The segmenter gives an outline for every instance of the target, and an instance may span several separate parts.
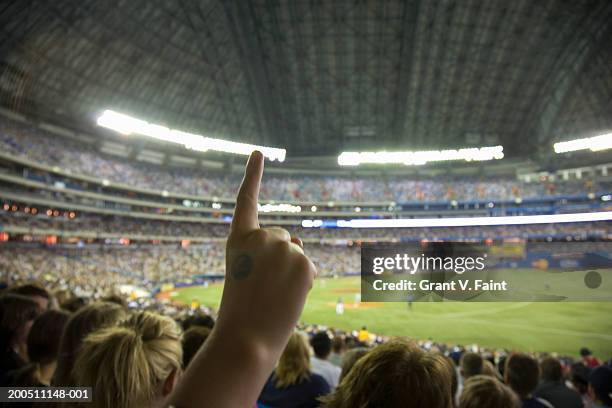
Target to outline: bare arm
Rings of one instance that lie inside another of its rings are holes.
[[[226,250],[226,279],[217,323],[210,337],[191,363],[169,400],[169,404],[178,407],[253,407],[263,387],[299,318],[316,273],[314,265],[304,254],[299,239],[291,237],[287,231],[279,228],[260,228],[257,215],[257,202],[263,170],[264,160],[261,152],[253,152],[250,156],[239,192]]]

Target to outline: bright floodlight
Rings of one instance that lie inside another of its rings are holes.
[[[580,150],[584,150],[588,149],[592,151],[599,151],[612,148],[612,133],[606,133],[598,136],[555,143],[553,146],[556,153],[563,153]]]
[[[384,151],[378,152],[343,152],[338,157],[338,164],[342,166],[354,166],[362,164],[393,164],[416,165],[422,165],[433,162],[457,160],[474,161],[484,161],[504,158],[503,150],[503,146],[492,146],[490,147],[470,148],[445,150],[389,152]]]
[[[591,222],[600,221],[608,221],[612,220],[612,212],[609,211],[605,212],[575,213],[517,216],[479,217],[426,218],[402,219],[362,219],[340,220],[336,220],[336,226],[340,228],[414,228],[437,227],[493,226],[504,225],[519,225],[561,223]],[[315,228],[323,226],[315,220],[302,220],[302,227],[309,228]]]
[[[110,110],[105,110],[97,120],[97,125],[114,130],[124,135],[137,134],[148,136],[156,139],[175,143],[183,145],[189,149],[204,152],[208,150],[245,155],[249,155],[253,150],[258,150],[271,161],[277,160],[283,162],[286,156],[286,150],[282,149],[229,141],[207,137],[201,135],[188,133],[158,125],[153,124]]]

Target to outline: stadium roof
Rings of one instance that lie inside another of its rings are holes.
[[[24,1],[3,2],[0,8],[0,89],[3,105],[18,111],[64,117],[89,123],[106,107],[181,129],[239,141],[288,148],[288,156],[336,155],[344,150],[457,148],[462,146],[503,144],[508,157],[552,149],[552,140],[578,137],[612,127],[612,3],[608,0],[523,0],[451,1],[401,0],[385,1],[346,0],[322,1],[253,0],[213,1],[116,0],[109,2],[86,0]]]

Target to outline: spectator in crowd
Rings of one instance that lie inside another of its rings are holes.
[[[312,372],[310,366],[310,352],[304,334],[295,331],[291,336],[272,375],[264,387],[259,398],[260,405],[264,407],[315,407],[319,406],[318,398],[329,393],[330,389],[329,385],[323,377]]]
[[[358,334],[358,338],[359,342],[365,345],[369,344],[370,340],[370,334],[366,326],[363,326],[359,332]]]
[[[212,330],[215,322],[213,317],[209,315],[200,313],[188,316],[183,322],[182,325],[183,330],[186,331],[190,328],[194,326],[204,327]]]
[[[540,383],[534,394],[537,397],[548,401],[556,408],[583,408],[583,403],[579,393],[568,388],[565,384],[563,378],[563,373],[561,363],[556,358],[550,357],[546,357],[540,363],[541,376]]]
[[[335,391],[328,396],[323,398],[323,406],[327,408],[382,407],[394,407],[398,406],[409,407],[447,408],[452,406],[452,379],[447,364],[442,356],[425,352],[414,343],[399,339],[375,347],[356,363]]]
[[[481,355],[477,353],[473,352],[467,352],[462,355],[460,362],[460,371],[463,379],[466,380],[473,376],[483,374],[484,365],[484,361]]]
[[[41,313],[45,311],[49,308],[51,298],[49,292],[41,286],[34,284],[24,284],[11,289],[9,293],[17,294],[29,297],[35,301],[38,305]]]
[[[6,380],[6,374],[10,371],[18,369],[24,366],[27,361],[27,338],[32,325],[39,312],[38,304],[30,298],[25,296],[14,294],[5,294],[0,297],[0,349],[2,354],[0,358],[0,384],[5,384]]]
[[[339,380],[340,383],[345,378],[357,361],[367,354],[369,351],[369,349],[364,347],[358,347],[351,349],[344,354],[342,362],[341,372]]]
[[[538,384],[540,372],[537,361],[533,358],[525,354],[515,353],[508,357],[505,370],[505,382],[514,390],[521,400],[522,408],[555,408],[548,401],[532,396]]]
[[[588,380],[590,372],[589,368],[585,366],[582,362],[576,362],[571,365],[570,369],[569,384],[571,388],[580,394],[584,407],[590,408],[593,403],[588,391]]]
[[[37,317],[34,322],[29,333],[27,341],[27,351],[29,359],[29,363],[23,367],[8,374],[11,386],[22,387],[34,387],[49,386],[57,365],[61,336],[64,328],[70,316],[67,312],[56,310],[48,310]]]
[[[335,334],[332,340],[332,351],[329,357],[329,361],[337,367],[341,367],[342,363],[343,357],[346,351],[346,343],[343,335]]]
[[[486,375],[474,375],[465,381],[463,391],[461,394],[459,402],[459,408],[521,408],[521,403],[516,394],[507,386],[493,377]]]
[[[78,385],[92,387],[92,398],[91,407],[96,408],[109,408],[113,407],[134,408],[156,407],[161,405],[174,388],[181,374],[182,354],[180,339],[180,328],[173,319],[148,312],[140,312],[132,315],[118,325],[105,328],[90,334],[84,341],[79,351],[74,369]]]
[[[187,367],[192,359],[204,343],[210,334],[211,331],[208,327],[204,327],[195,325],[191,327],[185,331],[182,337],[183,359],[183,368]]]
[[[311,359],[312,372],[322,376],[327,382],[332,390],[336,388],[338,384],[341,372],[341,368],[333,364],[329,360],[332,348],[332,341],[326,331],[321,331],[314,334],[310,341],[314,354]]]
[[[60,351],[57,368],[52,382],[54,386],[70,386],[76,383],[72,374],[72,372],[77,354],[85,337],[97,330],[114,325],[119,321],[125,317],[126,313],[125,309],[115,303],[101,302],[96,302],[82,308],[72,315],[67,323],[62,336],[60,344]]]
[[[490,360],[484,359],[483,362],[483,367],[482,374],[485,375],[491,376],[497,379],[502,380],[502,378],[495,366]]]
[[[591,350],[585,347],[584,347],[580,349],[580,353],[584,365],[589,368],[594,368],[602,364],[601,363],[594,355],[593,357]]]
[[[599,366],[592,371],[589,377],[589,393],[594,403],[593,408],[612,407],[612,368],[605,366]]]
[[[459,363],[459,372],[461,376],[460,381],[457,392],[455,395],[455,401],[458,402],[458,399],[461,394],[463,390],[463,383],[468,379],[473,376],[482,374],[485,366],[483,357],[479,354],[474,352],[466,352],[461,355]]]

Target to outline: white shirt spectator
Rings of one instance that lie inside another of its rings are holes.
[[[338,385],[341,372],[341,368],[336,366],[327,360],[320,359],[315,356],[311,357],[311,371],[315,374],[322,376],[328,383],[331,389],[335,389]]]

